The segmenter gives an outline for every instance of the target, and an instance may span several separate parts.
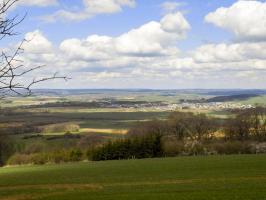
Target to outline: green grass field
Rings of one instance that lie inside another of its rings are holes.
[[[174,158],[156,159],[99,162],[89,162],[59,165],[31,166],[4,168],[0,169],[0,200],[29,200],[33,199],[48,200],[71,200],[75,199],[112,200],[122,199],[133,200],[157,200],[158,199],[203,200],[266,200],[266,155],[238,155],[234,156],[185,157]]]
[[[265,106],[266,104],[266,95],[264,95],[260,96],[251,98],[248,99],[243,101],[239,101],[239,103],[246,104],[256,105]]]

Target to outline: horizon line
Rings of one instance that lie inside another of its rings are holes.
[[[35,88],[31,90],[33,91],[36,90],[266,90],[266,88],[164,88],[166,89],[158,88]]]

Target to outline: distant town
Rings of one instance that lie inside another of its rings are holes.
[[[100,104],[102,108],[117,108],[132,109],[136,109],[142,111],[152,110],[165,111],[170,111],[188,109],[212,110],[216,111],[217,110],[226,110],[241,109],[241,110],[248,109],[256,107],[254,106],[249,104],[245,104],[228,102],[220,102],[198,103],[180,103],[158,102],[145,102],[131,101],[133,102],[127,101],[115,101],[108,100],[104,101],[98,102]]]

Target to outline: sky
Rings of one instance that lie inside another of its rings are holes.
[[[147,0],[39,0],[32,1],[25,0],[20,0],[7,15],[10,17],[15,15],[26,16],[25,20],[15,29],[21,34],[1,41],[1,48],[15,49],[16,45],[24,38],[29,41],[23,45],[25,52],[19,56],[26,66],[30,67],[44,65],[46,67],[26,78],[49,76],[55,72],[70,77],[70,81],[57,80],[43,83],[36,87],[43,88],[84,88],[119,88],[181,89],[198,88],[210,89],[243,88],[266,89],[266,1],[252,0]]]

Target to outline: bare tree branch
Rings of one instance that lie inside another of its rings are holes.
[[[24,39],[15,49],[13,53],[7,53],[3,51],[0,56],[0,98],[3,98],[9,95],[22,95],[24,96],[32,94],[32,87],[35,85],[46,81],[58,79],[68,80],[68,78],[64,76],[60,76],[56,73],[50,76],[41,78],[35,77],[30,81],[28,77],[31,73],[40,69],[46,66],[42,66],[28,67],[24,65],[23,60],[19,59],[19,56],[24,53],[23,46],[25,42],[30,42]],[[19,0],[3,0],[0,4],[0,41],[4,39],[5,37],[9,37],[18,34],[18,33],[14,31],[14,28],[20,24],[25,18],[26,14],[21,18],[17,14],[13,17],[8,18],[8,13],[10,10]],[[28,79],[27,81],[21,79]]]

